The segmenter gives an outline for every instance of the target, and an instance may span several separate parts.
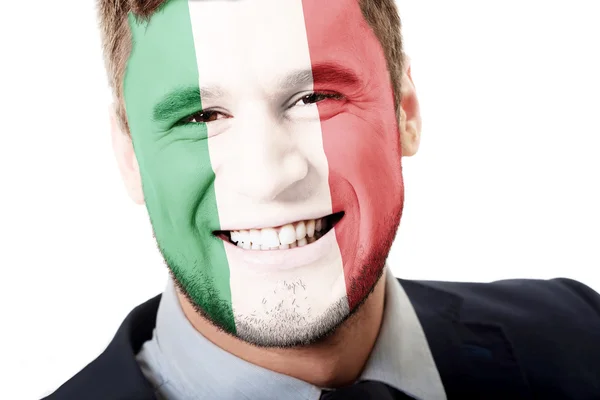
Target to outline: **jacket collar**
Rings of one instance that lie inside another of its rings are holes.
[[[425,333],[448,398],[524,399],[532,398],[531,390],[514,354],[512,345],[504,325],[495,318],[493,311],[489,314],[471,311],[481,305],[474,303],[475,299],[469,299],[467,309],[464,297],[443,287],[458,288],[458,283],[426,282],[398,279],[409,297],[418,316]],[[480,309],[488,309],[484,304]]]

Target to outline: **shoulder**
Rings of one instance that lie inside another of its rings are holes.
[[[583,283],[568,278],[558,278],[549,280],[520,279],[504,280],[488,283],[420,281],[401,281],[403,287],[409,291],[419,286],[421,290],[437,290],[452,294],[461,299],[461,313],[472,318],[488,318],[492,317],[500,321],[505,320],[526,325],[544,321],[562,321],[574,323],[579,322],[583,325],[590,324],[600,330],[600,295]]]
[[[457,357],[463,363],[458,365],[446,360],[448,354],[458,354],[448,350],[453,342],[445,330],[455,329],[460,340],[457,345],[463,352],[472,348],[471,343],[494,349],[504,348],[508,350],[503,362],[515,363],[519,366],[513,378],[521,375],[533,391],[542,398],[552,398],[561,393],[558,398],[596,398],[600,388],[600,295],[584,284],[570,279],[558,278],[549,280],[533,280],[529,279],[505,280],[489,283],[444,282],[400,280],[419,316],[438,365],[449,375],[456,379],[453,369],[465,369],[466,360],[478,367],[467,371],[472,375],[487,369],[498,373],[496,364],[477,364],[472,355]],[[436,322],[445,318],[451,320],[452,324],[442,325]]]

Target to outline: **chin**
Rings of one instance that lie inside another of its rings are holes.
[[[377,276],[362,298],[353,309],[349,308],[348,296],[344,296],[334,302],[320,315],[307,319],[305,315],[299,314],[295,309],[282,307],[272,312],[269,318],[258,319],[251,315],[236,315],[236,332],[234,336],[243,341],[259,347],[272,348],[286,348],[306,346],[319,343],[332,335],[343,325],[350,322],[351,317],[358,313],[374,290],[385,269],[385,262],[377,269]],[[370,276],[374,268],[370,266],[365,266],[359,269]]]
[[[346,296],[335,302],[320,315],[313,316],[310,320],[298,313],[292,308],[282,308],[273,312],[268,318],[259,319],[249,315],[236,315],[236,332],[234,336],[246,342],[259,347],[278,348],[285,348],[305,346],[317,343],[329,336],[341,325],[346,321],[351,314]]]

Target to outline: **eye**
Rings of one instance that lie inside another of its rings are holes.
[[[341,94],[333,92],[327,93],[329,92],[313,92],[305,95],[292,104],[292,106],[298,105],[303,106],[314,104],[328,99],[340,100],[344,98]]]
[[[231,118],[231,116],[222,112],[214,110],[204,110],[197,112],[188,116],[181,120],[176,124],[181,125],[201,123],[206,123],[228,118]]]

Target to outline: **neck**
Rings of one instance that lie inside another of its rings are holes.
[[[331,335],[320,342],[313,345],[287,349],[273,348],[261,348],[254,346],[221,331],[195,311],[192,305],[180,292],[176,293],[185,315],[194,328],[206,338],[224,350],[252,364],[305,381],[319,387],[334,388],[351,384],[358,379],[376,342],[382,321],[385,297],[385,284],[386,270],[371,294],[360,308]]]

